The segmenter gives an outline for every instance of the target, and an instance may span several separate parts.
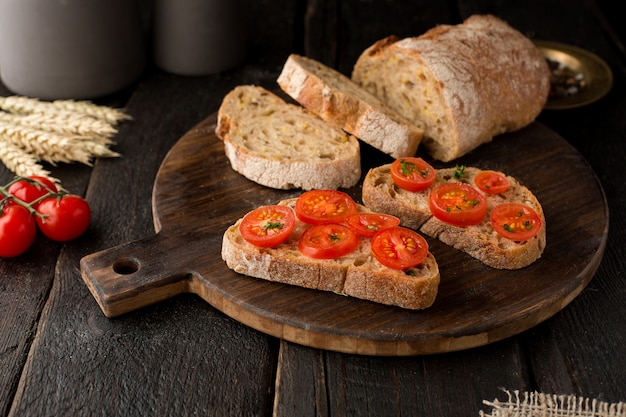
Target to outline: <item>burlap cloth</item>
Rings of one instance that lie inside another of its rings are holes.
[[[489,415],[480,410],[480,417],[626,417],[626,404],[622,402],[616,403],[609,403],[592,399],[579,397],[572,395],[552,395],[535,392],[528,392],[510,391],[504,390],[508,396],[508,400],[504,402],[498,400],[490,401],[483,400],[483,404],[494,407]]]

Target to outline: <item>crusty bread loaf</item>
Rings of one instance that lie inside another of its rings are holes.
[[[503,173],[510,182],[510,189],[500,194],[484,194],[487,202],[487,215],[483,221],[477,225],[461,227],[451,225],[439,220],[432,215],[429,208],[429,195],[432,188],[443,183],[460,181],[473,185],[473,179],[482,170],[472,167],[465,167],[463,175],[460,179],[455,178],[455,168],[438,169],[435,181],[428,189],[418,192],[411,192],[395,186],[390,174],[390,163],[370,170],[365,177],[362,190],[362,200],[367,207],[374,211],[384,212],[400,218],[403,226],[417,230],[425,235],[438,239],[442,242],[466,253],[494,268],[503,269],[518,269],[529,265],[541,256],[546,245],[546,232],[545,219],[542,207],[537,199],[529,189],[521,184],[514,178]],[[516,242],[502,237],[496,233],[491,225],[489,214],[492,207],[505,202],[518,202],[526,204],[535,210],[542,220],[541,229],[535,237],[523,242]]]
[[[328,291],[388,305],[397,306],[407,309],[423,309],[431,306],[436,298],[440,278],[438,266],[434,257],[429,253],[427,257],[420,265],[404,270],[395,270],[382,265],[375,258],[370,249],[369,238],[360,238],[360,246],[353,252],[340,258],[328,260],[314,259],[303,256],[298,250],[298,240],[308,226],[296,219],[296,225],[288,240],[273,248],[259,248],[247,242],[240,234],[239,228],[242,218],[224,232],[222,247],[222,257],[228,267],[236,272],[253,277],[318,290]],[[289,199],[279,203],[293,206],[296,199]],[[359,206],[360,211],[368,211],[365,207]]]
[[[378,98],[362,88],[345,75],[313,59],[295,54],[291,54],[286,61],[277,81],[282,90],[310,111],[334,126],[342,129],[374,147],[396,158],[415,155],[423,134],[422,130],[387,106]]]
[[[502,20],[492,15],[473,15],[462,24],[437,26],[420,36],[400,40],[393,36],[378,41],[363,52],[353,67],[352,79],[424,130],[423,145],[435,159],[450,162],[504,132],[517,130],[531,123],[542,110],[548,98],[550,87],[550,72],[545,58],[530,40]]]
[[[261,87],[250,85],[242,85],[235,88],[225,96],[218,111],[216,135],[224,141],[225,151],[233,169],[253,181],[265,186],[280,189],[302,188],[303,190],[348,188],[355,185],[361,177],[359,140],[340,129],[333,127],[298,105],[288,103],[276,95]]]

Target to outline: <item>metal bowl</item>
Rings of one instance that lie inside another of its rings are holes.
[[[555,62],[581,76],[585,85],[576,92],[568,94],[551,95],[544,108],[549,110],[572,109],[590,104],[605,96],[613,86],[613,75],[611,69],[607,63],[592,52],[570,45],[550,41],[534,40],[535,44],[548,60]]]

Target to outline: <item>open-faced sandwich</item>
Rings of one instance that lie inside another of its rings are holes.
[[[470,255],[492,267],[502,269],[519,269],[532,263],[541,256],[546,245],[546,226],[542,206],[532,192],[512,177],[500,172],[472,167],[459,166],[436,170],[421,158],[399,158],[391,163],[370,170],[365,177],[362,189],[363,203],[372,210],[388,213],[399,217],[402,225],[421,232]]]
[[[250,212],[227,229],[223,236],[222,256],[228,267],[236,272],[253,277],[312,289],[321,290],[408,309],[423,309],[431,306],[436,298],[440,277],[437,263],[424,238],[413,230],[398,226],[400,219],[381,213],[375,213],[358,204],[346,193],[335,190],[312,190],[303,193],[300,197],[279,202],[275,205],[260,207]]]

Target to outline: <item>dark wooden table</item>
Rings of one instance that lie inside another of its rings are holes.
[[[66,164],[50,168],[68,190],[86,196],[93,209],[93,221],[85,236],[65,244],[54,244],[40,237],[26,254],[16,259],[0,259],[0,416],[171,416],[194,415],[229,416],[477,416],[480,410],[489,411],[483,400],[506,399],[503,389],[574,395],[610,402],[626,401],[626,189],[624,178],[626,162],[626,54],[623,42],[623,21],[608,2],[539,0],[520,2],[474,1],[445,2],[407,1],[270,1],[251,2],[248,10],[249,50],[245,64],[222,74],[200,77],[184,77],[167,74],[149,65],[140,81],[127,90],[95,102],[125,108],[135,119],[120,126],[115,149],[124,157],[97,161],[93,167]],[[400,36],[416,35],[439,23],[457,23],[474,13],[494,13],[530,37],[575,45],[598,54],[611,66],[615,79],[612,91],[599,102],[577,109],[543,111],[538,120],[567,140],[586,159],[605,191],[610,213],[610,225],[605,254],[595,276],[579,296],[557,314],[533,328],[498,342],[467,350],[426,356],[394,357],[365,356],[325,351],[282,341],[240,324],[194,295],[182,295],[110,320],[105,317],[81,279],[79,260],[86,255],[154,234],[151,203],[152,187],[162,160],[183,134],[217,110],[223,96],[236,85],[252,83],[275,89],[275,80],[288,54],[295,51],[319,60],[348,75],[361,50],[390,33]],[[0,166],[0,181],[7,183],[13,175]],[[0,96],[13,94],[0,85]]]

